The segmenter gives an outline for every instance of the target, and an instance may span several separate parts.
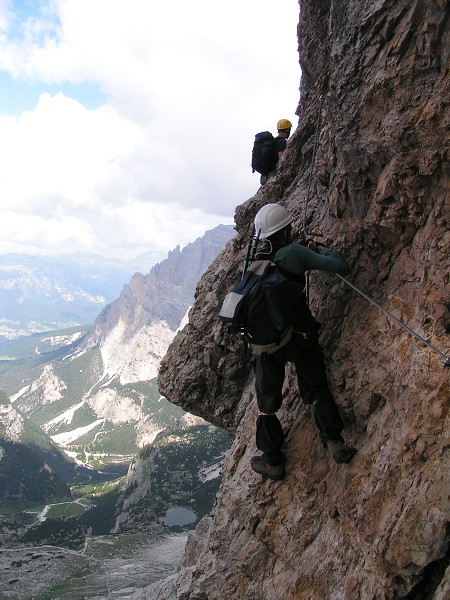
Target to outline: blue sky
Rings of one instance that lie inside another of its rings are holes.
[[[152,249],[163,258],[177,244],[183,246],[219,223],[233,223],[234,208],[254,194],[259,186],[258,176],[251,173],[250,156],[255,132],[268,129],[274,132],[278,118],[288,118],[296,125],[300,75],[296,39],[299,9],[297,0],[229,0],[225,3],[212,0],[167,0],[158,3],[152,0],[0,0],[0,201],[1,232],[0,251],[51,255],[80,251],[127,259]]]
[[[52,95],[61,92],[66,96],[73,98],[89,109],[96,109],[107,101],[107,96],[100,91],[97,84],[85,82],[81,83],[61,83],[47,84],[40,81],[27,80],[15,81],[11,75],[5,71],[0,71],[0,115],[10,115],[16,117],[20,117],[21,113],[34,110],[42,93],[46,92]]]

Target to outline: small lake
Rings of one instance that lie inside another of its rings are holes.
[[[169,527],[178,526],[184,526],[195,522],[197,518],[196,514],[192,511],[188,509],[183,507],[176,506],[169,508],[163,521],[164,525]]]

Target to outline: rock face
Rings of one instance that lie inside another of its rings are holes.
[[[302,0],[299,41],[302,74],[299,125],[289,143],[277,176],[235,211],[237,235],[202,277],[187,326],[178,333],[160,367],[159,389],[171,401],[217,425],[225,427],[234,435],[213,514],[202,521],[189,540],[180,573],[135,598],[172,599],[361,600],[424,599],[444,600],[449,594],[446,524],[449,520],[448,489],[448,441],[449,370],[441,365],[450,347],[448,152],[448,7],[444,1],[406,0]],[[224,295],[238,277],[255,213],[267,202],[279,202],[292,212],[296,229],[318,230],[352,264],[349,280],[432,345],[428,347],[335,275],[311,273],[310,305],[322,325],[321,340],[327,359],[330,381],[346,425],[344,436],[359,449],[350,465],[335,465],[321,446],[310,409],[298,397],[294,371],[288,367],[284,403],[279,415],[286,433],[287,477],[283,482],[265,482],[250,470],[250,458],[255,452],[254,434],[256,414],[252,371],[245,362],[239,341],[222,345],[217,313]],[[310,195],[308,191],[320,95],[323,96],[322,119]]]

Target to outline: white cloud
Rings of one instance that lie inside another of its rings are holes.
[[[0,126],[2,133],[0,147],[0,164],[10,166],[3,173],[1,186],[8,191],[1,208],[17,208],[22,211],[41,212],[54,203],[54,199],[59,197],[62,204],[73,207],[82,206],[88,209],[96,200],[96,187],[105,178],[115,178],[120,175],[121,163],[145,137],[138,126],[118,115],[112,107],[104,106],[94,111],[89,111],[76,101],[59,94],[52,97],[47,94],[42,94],[34,111],[24,113],[17,119],[0,117]]]
[[[0,252],[13,250],[52,253],[83,248],[109,255],[134,255],[156,245],[163,253],[178,244],[184,245],[218,222],[232,222],[235,207],[258,190],[258,175],[252,175],[249,163],[254,134],[263,129],[275,130],[275,122],[283,116],[295,121],[300,73],[298,65],[296,30],[298,19],[298,0],[229,0],[225,3],[212,0],[166,0],[56,0],[38,3],[42,10],[19,23],[13,13],[14,4],[0,0],[0,70],[9,72],[17,81],[56,85],[89,83],[97,86],[106,99],[99,108],[89,110],[78,101],[61,93],[42,93],[37,103],[27,112],[14,116],[0,115],[0,160],[6,175],[0,179],[1,221],[10,233],[2,237]]]

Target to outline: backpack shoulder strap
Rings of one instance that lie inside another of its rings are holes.
[[[257,255],[250,263],[248,269],[254,274],[259,276],[263,275],[270,264],[275,264],[271,260],[266,257],[260,259]]]
[[[306,278],[304,274],[299,275],[285,269],[278,264],[274,263],[274,258],[279,248],[274,248],[272,247],[271,251],[266,253],[263,249],[258,252],[255,257],[255,260],[264,260],[272,262],[275,264],[279,272],[285,276],[288,280],[297,282],[302,283],[306,286]]]
[[[281,273],[286,276],[288,280],[297,282],[306,285],[306,279],[305,274],[296,274],[287,270],[282,268],[281,266],[277,265],[277,267],[280,272]]]

